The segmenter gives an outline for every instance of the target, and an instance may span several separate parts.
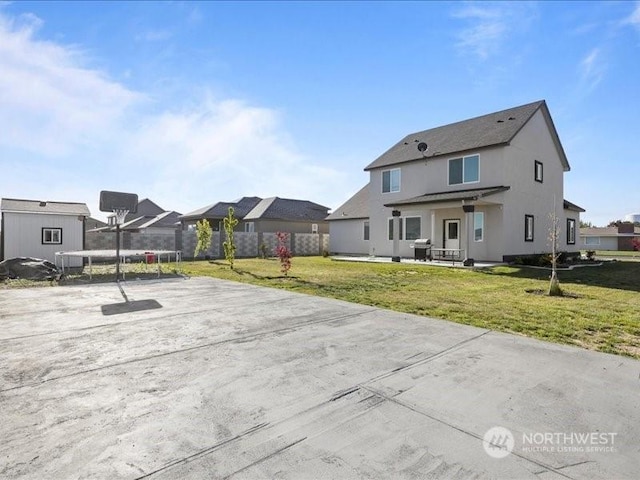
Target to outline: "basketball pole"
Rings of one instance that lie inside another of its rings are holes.
[[[119,282],[120,278],[120,225],[117,218],[116,219],[116,281]]]

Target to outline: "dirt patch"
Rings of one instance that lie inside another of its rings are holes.
[[[538,289],[525,289],[525,292],[531,294],[545,296],[549,296],[548,294],[548,290]],[[556,296],[556,298],[572,298],[576,299],[581,297],[580,295],[569,292],[563,291],[563,294],[561,295]]]

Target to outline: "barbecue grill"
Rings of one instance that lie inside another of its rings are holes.
[[[424,261],[432,259],[431,250],[431,243],[430,239],[416,239],[413,244],[414,252],[414,260],[420,260]]]

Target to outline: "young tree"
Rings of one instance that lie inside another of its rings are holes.
[[[562,296],[563,294],[562,290],[561,290],[557,274],[557,261],[560,256],[558,249],[558,241],[560,237],[560,222],[555,209],[555,200],[554,203],[554,210],[550,215],[549,241],[550,241],[552,248],[551,258],[552,270],[548,296]]]
[[[234,242],[234,229],[238,222],[234,215],[234,211],[233,207],[229,207],[228,211],[228,215],[223,219],[223,223],[226,236],[226,239],[223,243],[223,247],[225,255],[225,259],[229,262],[230,267],[233,271],[234,266],[235,254],[236,250],[236,246]]]
[[[210,248],[212,239],[212,230],[209,223],[206,219],[202,219],[196,223],[196,232],[197,242],[194,253],[194,258],[197,257],[200,252],[206,252]]]
[[[290,250],[287,246],[287,242],[290,234],[283,232],[276,232],[278,243],[275,249],[275,255],[279,258],[281,267],[281,271],[286,277],[291,267],[291,262],[292,254]]]

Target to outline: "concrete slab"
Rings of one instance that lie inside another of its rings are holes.
[[[640,467],[640,361],[580,350],[432,319],[282,291],[210,279],[128,282],[124,287],[131,301],[156,301],[160,307],[103,316],[103,307],[124,301],[115,284],[2,291],[0,298],[0,408],[3,414],[0,430],[0,477],[5,478],[392,478],[636,478]],[[506,427],[513,443],[504,436],[484,437],[491,427]]]

